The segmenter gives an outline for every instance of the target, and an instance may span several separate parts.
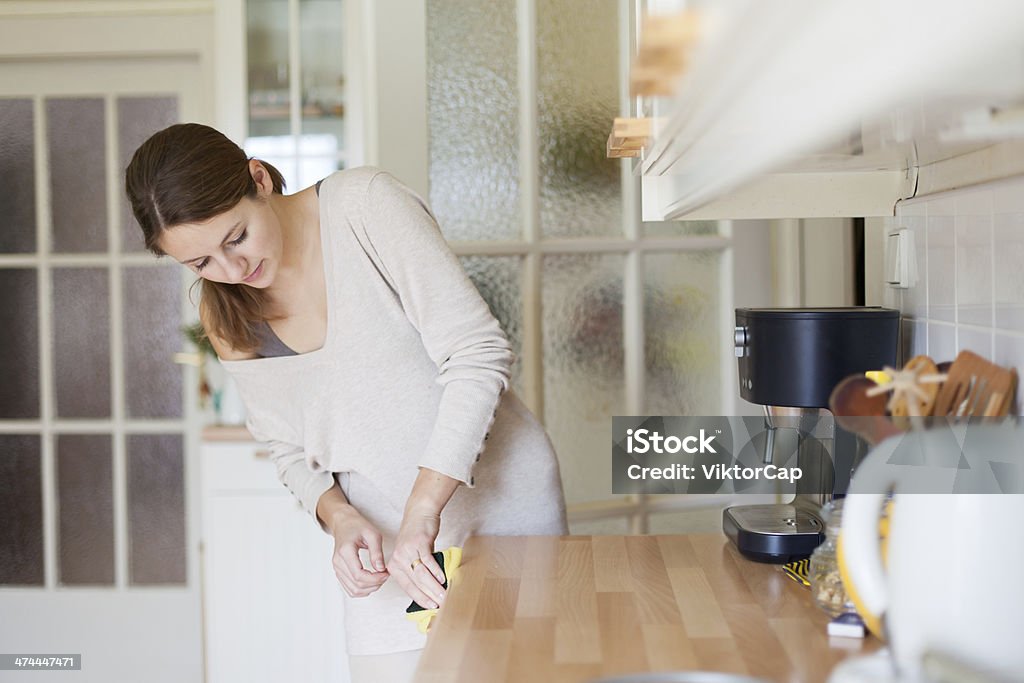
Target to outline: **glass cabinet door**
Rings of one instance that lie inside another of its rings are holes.
[[[248,132],[245,145],[246,152],[276,166],[283,174],[290,192],[298,191],[345,166],[344,116],[345,112],[344,23],[342,0],[247,0]]]

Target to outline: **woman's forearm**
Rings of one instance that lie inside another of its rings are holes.
[[[318,500],[316,507],[316,515],[320,523],[325,529],[333,531],[335,521],[351,513],[354,510],[336,480],[332,487],[323,493]]]
[[[429,516],[438,516],[451,498],[460,482],[429,468],[421,467],[406,504],[406,515],[411,512]]]

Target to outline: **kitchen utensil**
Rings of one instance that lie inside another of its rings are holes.
[[[862,615],[881,615],[885,636],[892,647],[899,674],[917,681],[924,652],[931,650],[941,651],[969,666],[975,666],[1016,679],[1024,669],[1024,648],[1020,647],[1020,635],[1024,630],[1024,585],[1019,576],[1024,559],[1024,535],[1007,532],[1006,522],[1024,518],[1024,495],[998,494],[906,493],[919,485],[925,468],[891,465],[892,450],[882,444],[861,463],[845,501],[839,552],[843,581]],[[954,438],[946,446],[929,430],[901,436],[901,444],[930,449],[932,457],[941,457],[936,448],[959,448]],[[883,567],[878,530],[880,513],[889,489],[894,491],[887,547],[887,561]],[[999,425],[975,425],[969,438],[979,439],[986,434],[998,434]],[[946,459],[955,462],[961,453],[952,451]],[[1019,454],[1006,453],[998,458],[1019,458]]]
[[[918,355],[907,362],[901,370],[896,371],[886,367],[885,372],[891,376],[890,382],[869,391],[870,394],[890,392],[890,399],[887,405],[890,415],[895,418],[927,416],[931,414],[940,385],[947,377],[939,373],[936,365],[932,359],[925,355]]]
[[[842,428],[858,435],[871,444],[876,444],[889,437],[904,430],[896,426],[886,413],[888,398],[882,394],[869,394],[871,390],[877,387],[876,383],[861,374],[855,374],[844,379],[834,388],[829,400],[829,407],[837,422]]]
[[[994,364],[967,349],[960,352],[950,367],[947,380],[943,384],[935,399],[933,414],[937,416],[979,416],[994,417],[1006,415],[1012,403],[1017,383],[1017,372]]]

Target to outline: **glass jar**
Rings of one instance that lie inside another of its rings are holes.
[[[846,612],[856,612],[855,607],[847,595],[840,576],[836,552],[838,538],[842,523],[843,499],[836,499],[823,506],[821,513],[826,525],[826,537],[824,542],[813,551],[809,564],[809,579],[814,600],[817,606],[833,617]]]

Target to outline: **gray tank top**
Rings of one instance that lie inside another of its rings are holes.
[[[255,331],[261,343],[256,351],[257,356],[262,358],[299,355],[295,351],[282,342],[266,321],[263,321],[257,325]]]
[[[258,357],[263,358],[299,355],[295,351],[282,342],[266,321],[263,321],[257,326],[255,331],[260,341],[260,345],[256,352]],[[319,196],[320,186],[323,180],[316,182],[315,191]]]

